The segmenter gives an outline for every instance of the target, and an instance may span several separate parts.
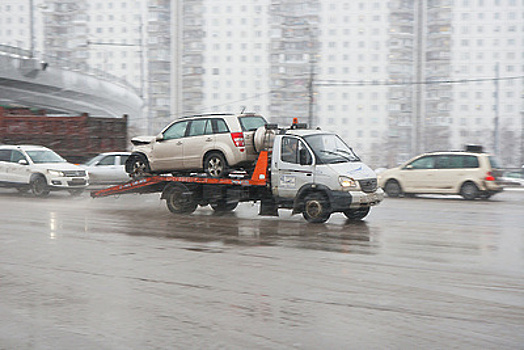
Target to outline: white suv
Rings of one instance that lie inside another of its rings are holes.
[[[389,169],[379,174],[379,184],[390,198],[404,195],[423,194],[458,194],[469,200],[480,198],[486,199],[503,190],[502,184],[498,179],[502,174],[502,170],[493,156],[486,153],[476,152],[438,152],[422,154],[395,168]]]
[[[25,192],[31,189],[34,195],[38,197],[44,197],[48,195],[51,190],[67,190],[73,195],[80,195],[88,185],[88,175],[85,170],[76,165],[69,163],[55,152],[43,146],[23,145],[0,145],[0,185],[4,186],[17,188],[21,192]]]
[[[135,137],[131,141],[134,146],[133,152],[126,163],[126,171],[133,176],[149,173],[169,173],[197,171],[204,171],[213,177],[220,177],[225,175],[229,167],[250,167],[257,157],[257,153],[254,146],[254,133],[260,127],[268,123],[260,114],[210,114],[208,115],[198,115],[181,118],[171,123],[156,136],[149,136]]]

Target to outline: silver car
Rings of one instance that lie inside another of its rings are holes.
[[[125,164],[132,152],[108,152],[104,153],[101,153],[85,163],[78,165],[88,171],[90,180],[90,184],[111,184],[124,182],[130,180],[129,174],[125,170]]]
[[[135,137],[131,141],[134,146],[133,152],[126,164],[126,171],[134,176],[149,173],[185,173],[193,171],[204,171],[211,177],[221,177],[225,175],[230,167],[250,167],[257,158],[253,140],[255,132],[258,128],[267,124],[265,118],[257,114],[210,114],[208,115],[197,115],[176,120],[163,129],[157,136],[149,136]]]

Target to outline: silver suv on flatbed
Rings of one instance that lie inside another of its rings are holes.
[[[220,177],[225,175],[230,167],[251,166],[257,157],[253,140],[255,131],[260,127],[268,123],[260,114],[244,114],[218,114],[196,115],[178,119],[168,125],[156,136],[147,136],[135,137],[131,141],[134,146],[132,154],[126,163],[126,171],[132,175],[139,175],[147,173],[159,174],[166,173],[181,173],[195,171],[204,171],[213,177]]]

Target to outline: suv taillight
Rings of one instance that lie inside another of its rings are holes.
[[[245,147],[245,141],[244,136],[242,132],[234,132],[236,133],[231,133],[231,136],[234,143],[236,147],[242,148]]]
[[[487,181],[495,181],[495,177],[493,176],[491,172],[487,172],[485,179]]]

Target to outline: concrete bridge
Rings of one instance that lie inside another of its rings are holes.
[[[142,120],[143,102],[138,90],[123,80],[99,70],[92,69],[85,65],[75,65],[65,60],[50,56],[38,55],[33,55],[28,51],[15,47],[0,45],[0,103],[12,103],[26,106],[66,112],[75,114],[86,113],[92,116],[105,117],[121,117],[127,113],[129,125],[138,126],[136,122]]]

